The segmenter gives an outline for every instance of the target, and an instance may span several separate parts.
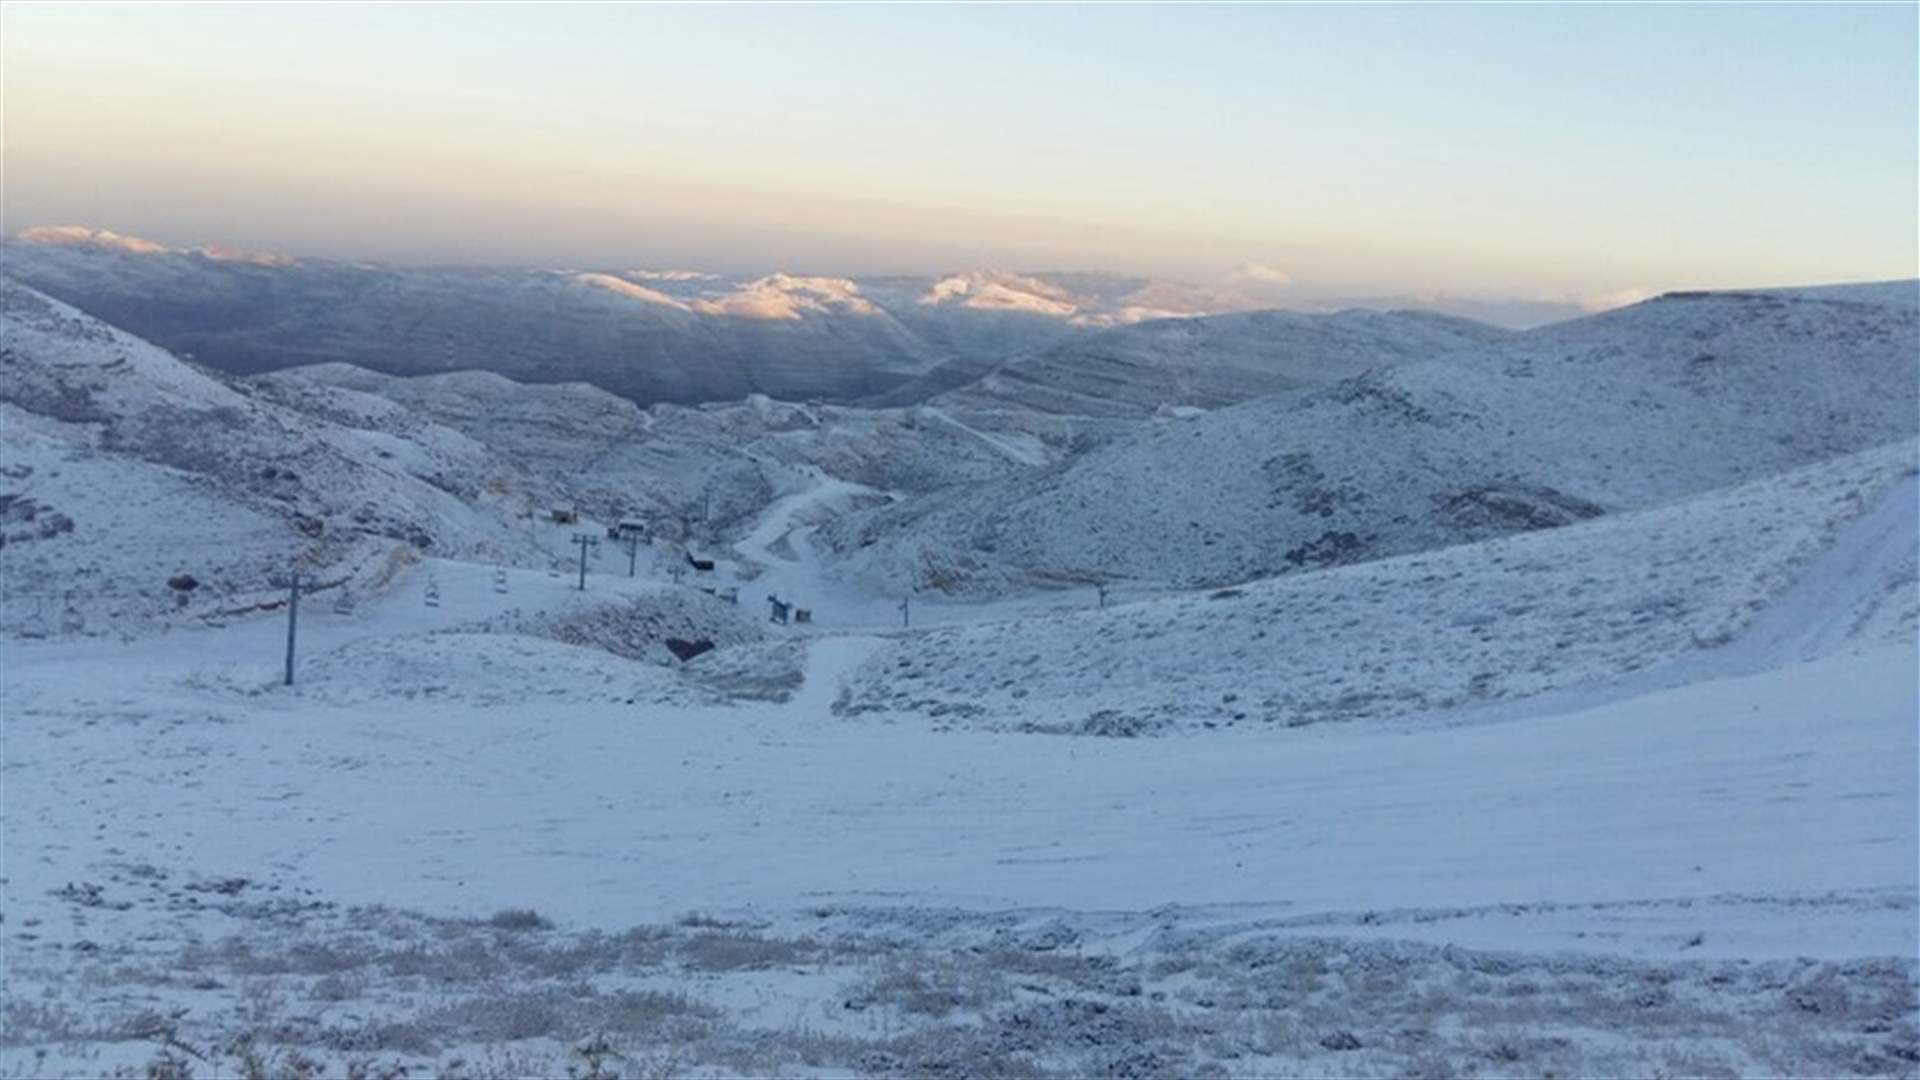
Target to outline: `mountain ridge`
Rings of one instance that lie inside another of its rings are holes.
[[[1272,271],[1201,286],[1106,274],[985,270],[926,276],[843,277],[779,272],[747,278],[684,270],[581,268],[412,268],[167,245],[77,225],[27,229],[4,245],[11,276],[108,322],[228,373],[246,375],[337,360],[396,375],[483,367],[524,382],[587,381],[641,404],[740,400],[757,392],[781,399],[914,404],[1007,360],[1114,327],[1308,303],[1287,293]]]
[[[1356,562],[1560,524],[1738,483],[1914,435],[1920,341],[1920,285],[1886,283],[1825,289],[1679,295],[1514,336],[1488,348],[1374,370],[1329,385],[1298,390],[1151,427],[1052,468],[995,486],[936,493],[835,523],[822,531],[844,574],[880,590],[995,594],[1046,582],[1149,580],[1184,588],[1221,585],[1294,570]]]

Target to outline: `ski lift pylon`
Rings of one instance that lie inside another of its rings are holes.
[[[36,597],[32,616],[26,623],[22,636],[33,639],[43,639],[49,636],[51,629],[51,620],[47,613],[44,600]]]

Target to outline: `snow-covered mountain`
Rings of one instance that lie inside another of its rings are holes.
[[[915,499],[837,524],[824,532],[851,576],[889,590],[997,591],[1045,581],[1153,580],[1188,586],[1230,583],[1306,568],[1362,561],[1575,521],[1738,483],[1914,435],[1920,337],[1914,282],[1824,289],[1672,295],[1619,311],[1538,330],[1440,360],[1379,369],[1330,386],[1278,395],[1187,420],[1168,422],[1042,474]]]
[[[393,375],[485,369],[526,383],[586,382],[641,404],[735,401],[755,393],[786,400],[914,404],[979,377],[1011,357],[1032,355],[1105,329],[1169,317],[1193,317],[1271,307],[1290,298],[1273,288],[1272,271],[1247,271],[1221,284],[1198,286],[1105,274],[968,271],[943,275],[858,278],[782,273],[736,278],[693,271],[626,268],[536,269],[407,269],[211,247],[183,248],[79,225],[28,228],[5,243],[9,275],[108,322],[220,370],[244,375],[325,362],[344,362]]]
[[[879,394],[947,360],[1005,354],[1047,344],[1093,324],[1126,317],[1084,294],[1054,310],[1034,309],[1005,288],[998,304],[974,294],[946,303],[953,286],[936,279],[877,279],[869,284],[840,277],[775,273],[753,278],[730,278],[688,271],[612,270],[406,269],[200,248],[181,249],[101,230],[69,226],[27,229],[5,245],[8,274],[105,320],[221,370],[245,374],[324,362],[344,362],[395,375],[482,369],[527,382],[588,382],[639,403],[730,401],[758,392],[780,399],[848,401]]]
[[[521,473],[457,431],[423,421],[388,400],[342,391],[333,402],[335,421],[277,404],[17,283],[0,280],[0,443],[6,459],[0,489],[0,573],[8,583],[0,623],[9,632],[57,631],[66,620],[128,632],[150,617],[178,613],[207,617],[276,601],[272,580],[296,569],[327,585],[374,588],[419,553],[516,559],[526,546],[510,524],[524,499]]]
[[[1061,458],[1083,439],[1111,438],[1121,429],[1089,421],[1028,423],[1026,417],[978,418],[990,431],[967,422],[965,413],[922,407],[881,409],[781,402],[759,395],[731,404],[638,406],[587,384],[521,384],[485,371],[399,377],[344,364],[323,364],[250,377],[247,381],[264,395],[304,412],[364,425],[363,397],[373,397],[418,422],[445,425],[529,473],[531,485],[556,505],[572,506],[601,521],[632,517],[715,537],[758,514],[789,485],[813,470],[881,491],[918,493],[1019,475]]]
[[[1333,383],[1376,367],[1439,358],[1463,349],[1486,347],[1508,337],[1510,332],[1468,320],[1420,312],[1351,310],[1323,315],[1265,311],[1182,319],[1159,319],[1072,338],[1037,353],[1010,359],[976,380],[935,397],[941,405],[1030,409],[1067,415],[1145,416],[1164,406],[1214,408],[1298,388]]]
[[[64,245],[14,243],[7,248],[8,272],[47,293],[213,367],[241,375],[336,360],[398,375],[481,369],[529,382],[586,381],[638,402],[732,400],[757,391],[790,398],[854,398],[886,388],[944,358],[841,280],[777,275],[698,295],[710,282],[657,282],[659,289],[610,274],[509,270],[406,270],[312,261],[275,265],[212,258],[198,252],[141,253]]]

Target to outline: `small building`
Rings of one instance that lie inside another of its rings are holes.
[[[579,517],[577,508],[555,508],[549,511],[549,518],[552,523],[561,524],[577,524]]]

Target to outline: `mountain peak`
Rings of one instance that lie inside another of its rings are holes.
[[[157,254],[173,250],[156,242],[107,230],[78,225],[29,226],[15,235],[19,242],[38,245],[79,247],[139,254]]]
[[[47,225],[24,228],[13,237],[16,242],[46,247],[63,247],[135,255],[186,254],[218,262],[280,268],[297,265],[298,260],[286,254],[238,249],[216,244],[192,249],[175,248],[144,238],[81,225]]]

